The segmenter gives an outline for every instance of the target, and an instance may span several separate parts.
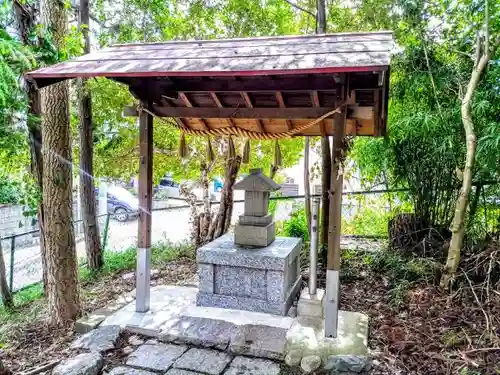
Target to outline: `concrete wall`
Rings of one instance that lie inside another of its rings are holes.
[[[18,205],[0,205],[0,237],[4,237],[38,229],[35,218],[31,217],[27,217],[23,215],[23,207]],[[33,235],[27,235],[16,238],[16,243],[34,243],[38,237],[38,233]]]
[[[36,216],[23,216],[24,211],[23,206],[17,205],[0,205],[0,237],[2,238],[16,234],[19,234],[39,229],[36,218]],[[39,237],[38,231],[37,233],[20,236],[16,238],[16,246],[30,245],[38,243]],[[75,201],[73,208],[73,216],[74,220],[80,219],[80,211]],[[75,224],[75,236],[78,236],[82,234],[82,224]]]

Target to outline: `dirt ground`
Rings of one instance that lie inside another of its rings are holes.
[[[451,294],[443,294],[435,285],[424,283],[414,284],[406,294],[402,305],[395,307],[391,301],[391,290],[385,278],[361,271],[357,280],[345,282],[342,286],[341,309],[364,312],[370,316],[370,327],[369,344],[374,360],[374,364],[371,375],[391,374],[396,375],[410,374],[441,375],[453,374],[466,375],[487,375],[500,374],[500,299],[496,293],[490,303],[490,308],[478,303],[470,289],[461,288]]]

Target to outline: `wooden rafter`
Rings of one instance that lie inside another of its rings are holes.
[[[282,93],[280,91],[276,91],[275,96],[280,108],[286,108],[286,107]],[[288,130],[289,130],[293,129],[293,125],[291,120],[287,119],[285,120]]]
[[[240,93],[245,102],[245,103],[248,108],[254,108],[253,104],[247,92],[242,92]],[[255,121],[260,132],[264,133],[265,131],[265,129],[262,120],[259,118],[258,117]]]
[[[210,92],[210,95],[212,99],[219,108],[224,108],[223,104],[222,103],[219,98],[215,92]],[[228,125],[231,126],[235,126],[235,124],[233,120],[229,118],[227,120]]]
[[[320,107],[320,103],[318,91],[317,92],[316,90],[311,92],[311,100],[315,108],[319,108]],[[327,135],[326,130],[326,125],[325,121],[322,121],[320,124],[320,129],[321,133],[323,136]]]
[[[191,102],[185,93],[181,92],[179,92],[179,96],[186,105],[187,107],[194,108],[193,104]],[[203,130],[208,130],[209,128],[206,122],[203,118],[199,118],[198,120],[199,122],[202,126]]]

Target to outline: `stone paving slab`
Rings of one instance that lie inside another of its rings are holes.
[[[227,348],[231,339],[238,331],[238,327],[233,323],[222,320],[218,320],[209,318],[203,318],[187,316],[182,316],[172,322],[170,327],[161,333],[159,337],[162,341],[199,346],[224,350]]]
[[[78,333],[85,333],[89,332],[94,329],[102,323],[106,318],[110,316],[114,313],[128,304],[135,300],[135,297],[129,293],[120,295],[117,299],[103,308],[98,309],[91,313],[77,320],[74,326],[74,331]]]
[[[166,373],[166,375],[203,375],[199,373],[187,370],[173,368]]]
[[[71,345],[71,349],[82,349],[91,351],[104,352],[114,349],[116,343],[119,337],[120,333],[120,326],[104,326],[93,330],[87,333],[73,341]]]
[[[156,375],[158,374],[149,371],[131,368],[131,367],[120,366],[114,368],[109,372],[104,375]]]
[[[103,360],[101,355],[97,352],[93,352],[91,353],[83,353],[71,358],[65,360],[55,367],[52,372],[52,375],[97,375],[101,369],[103,365]]]
[[[269,360],[260,359],[256,358],[251,358],[238,356],[234,358],[228,369],[224,375],[278,375],[280,372],[280,366],[279,364]]]
[[[182,355],[174,364],[174,368],[176,368],[194,371],[201,372],[211,375],[218,375],[222,373],[226,367],[232,360],[232,356],[226,353],[217,351],[216,350],[192,348]]]
[[[156,371],[165,371],[169,369],[177,358],[178,359],[187,349],[186,346],[166,344],[157,344],[155,345],[142,345],[128,357],[126,364],[128,365]]]
[[[160,332],[162,325],[178,316],[187,306],[195,304],[197,288],[177,286],[167,286],[163,285],[151,288],[150,303],[150,310],[145,313],[137,313],[135,310],[135,301],[128,304],[106,318],[101,324],[101,326],[112,325],[117,325],[133,333],[141,334],[149,336],[158,336]]]

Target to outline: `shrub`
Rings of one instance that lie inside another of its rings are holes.
[[[21,197],[20,192],[19,194],[20,188],[19,183],[15,182],[4,176],[0,176],[0,204],[13,204],[17,203]]]
[[[301,204],[296,203],[293,208],[289,219],[283,222],[282,235],[289,237],[297,237],[302,238],[304,242],[309,242],[309,234],[305,212],[305,211]]]

